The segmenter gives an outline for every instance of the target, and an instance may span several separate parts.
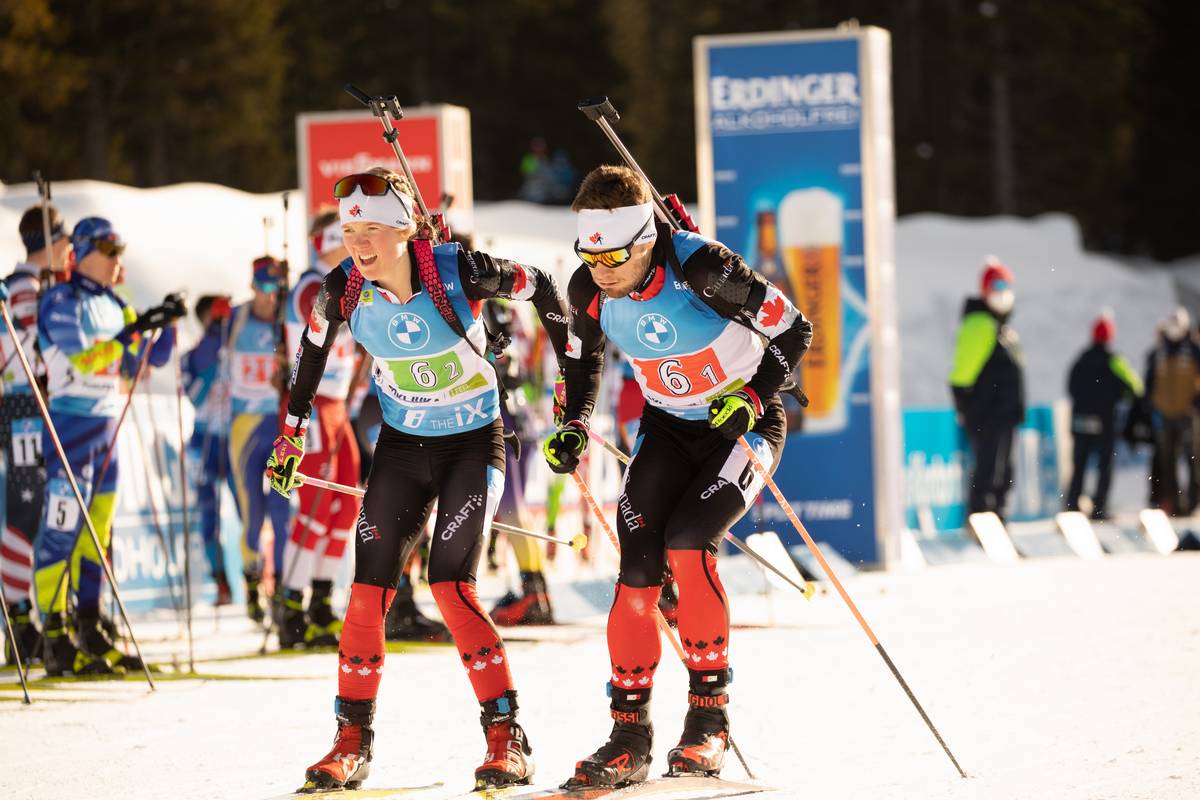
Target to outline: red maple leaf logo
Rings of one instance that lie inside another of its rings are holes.
[[[355,204],[349,211],[350,216],[359,217],[363,215],[363,211],[359,205]]]
[[[783,298],[777,295],[770,300],[763,303],[760,308],[759,319],[760,324],[765,328],[771,328],[778,324],[782,318],[785,309]]]
[[[599,244],[603,242],[603,239],[601,233],[597,231],[588,237],[590,242],[593,244]]]
[[[527,284],[527,276],[523,267],[517,264],[514,273],[513,285],[511,289],[510,294],[515,296],[520,294],[525,288]]]
[[[565,352],[569,353],[574,352],[574,348],[569,340],[567,341],[565,348]]]

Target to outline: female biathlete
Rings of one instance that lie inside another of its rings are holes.
[[[328,352],[343,322],[374,360],[373,379],[381,395],[384,419],[355,533],[356,566],[339,649],[339,688],[335,706],[338,729],[332,750],[306,770],[306,791],[358,786],[368,774],[373,742],[372,719],[385,656],[384,622],[400,573],[436,501],[438,508],[430,549],[429,583],[481,707],[488,754],[475,773],[477,789],[531,781],[533,770],[530,745],[516,720],[517,702],[503,641],[476,597],[475,574],[483,543],[504,484],[504,443],[495,370],[485,357],[488,337],[480,316],[483,301],[494,296],[533,302],[561,360],[566,348],[566,310],[552,277],[534,268],[449,244],[436,246],[416,234],[425,222],[414,213],[414,192],[402,175],[379,168],[341,179],[334,188],[349,258],[325,277],[298,351],[287,417],[269,461],[273,488],[285,494],[297,486],[306,426]]]

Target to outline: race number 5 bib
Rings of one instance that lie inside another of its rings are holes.
[[[47,526],[53,530],[73,532],[77,530],[80,519],[80,512],[79,505],[73,493],[67,480],[62,478],[55,478],[50,480],[48,485],[50,490],[46,512]]]

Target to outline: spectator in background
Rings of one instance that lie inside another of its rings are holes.
[[[1148,354],[1145,384],[1154,421],[1155,439],[1154,469],[1158,490],[1151,501],[1170,514],[1182,517],[1190,514],[1200,499],[1200,473],[1195,462],[1195,419],[1197,395],[1197,383],[1200,378],[1200,347],[1190,335],[1190,318],[1186,309],[1180,307],[1163,323],[1160,343]],[[1187,493],[1183,494],[1178,475],[1178,462],[1183,458],[1187,472]]]
[[[1079,355],[1069,372],[1068,389],[1072,404],[1073,470],[1065,505],[1066,510],[1077,512],[1088,462],[1093,454],[1097,457],[1099,473],[1095,494],[1091,495],[1092,502],[1091,519],[1103,520],[1108,518],[1107,501],[1111,479],[1116,437],[1116,413],[1118,402],[1127,397],[1141,397],[1144,385],[1126,359],[1111,350],[1110,344],[1115,334],[1115,324],[1110,313],[1105,311],[1095,322],[1092,332],[1092,344]]]
[[[950,383],[959,422],[964,426],[974,459],[968,494],[967,513],[994,512],[1003,519],[1008,492],[1012,484],[1012,450],[1014,430],[1024,419],[1023,358],[1016,332],[1007,323],[1014,305],[1011,271],[992,255],[986,259],[981,281],[981,296],[966,298],[958,333]]]

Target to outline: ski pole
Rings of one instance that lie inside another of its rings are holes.
[[[587,544],[587,536],[581,533],[569,539],[550,536],[503,523],[493,522],[492,526],[509,533],[550,542],[570,547],[574,550],[582,550]],[[301,482],[325,489],[358,497],[364,497],[367,490],[356,487],[345,485],[298,473]]]
[[[194,674],[194,646],[192,624],[192,602],[190,556],[190,534],[188,497],[187,451],[184,435],[183,414],[183,381],[181,349],[178,345],[178,334],[176,330],[176,345],[173,349],[177,381],[176,392],[179,441],[179,469],[181,493],[184,557],[184,595],[185,615],[188,646],[188,656],[189,672]]]
[[[284,591],[293,574],[302,552],[307,549],[315,533],[313,525],[317,509],[321,506],[326,487],[319,487],[309,507],[309,512],[305,519],[305,527],[297,547],[280,580],[276,582],[276,598],[281,600]],[[364,357],[353,375],[346,399],[347,406],[362,381],[366,379],[369,362],[364,351]],[[351,431],[348,437],[344,429],[339,431],[338,437],[330,454],[329,461],[330,466],[336,463],[338,455],[347,439],[355,434]],[[274,614],[266,629],[260,649],[260,655],[266,654],[270,636],[276,625]]]
[[[730,532],[726,531],[723,537],[741,552],[751,558],[762,568],[771,572],[800,592],[807,599],[811,600],[817,588],[814,582],[805,581],[799,585],[796,581],[752,549],[741,540]],[[588,428],[588,436],[595,441],[627,467],[632,459],[602,436]]]
[[[573,470],[571,474],[581,495],[585,502],[604,530],[619,556],[621,552],[619,540],[604,516],[600,507],[589,490],[583,478],[579,475],[577,470]],[[667,622],[660,609],[656,606],[653,611],[659,628],[671,643],[678,657],[685,667],[690,670],[688,659],[681,645]],[[755,776],[731,735],[728,740],[731,747],[747,775],[753,780]]]
[[[56,430],[30,363],[21,348],[6,300],[0,298],[0,312],[9,335],[13,338],[20,362],[30,383],[32,393],[36,401],[57,454],[63,465],[66,476],[79,506],[85,524],[99,558],[100,564],[108,580],[119,610],[151,690],[156,689],[147,664],[142,657],[140,646],[134,634],[111,567],[104,555],[104,549],[93,523],[86,503],[80,490],[60,439]]]
[[[826,574],[873,645],[961,776],[966,779],[966,774],[910,688],[835,574],[819,547],[796,515],[789,503],[758,458],[743,435],[737,440],[745,452],[754,470],[763,480]]]
[[[14,628],[9,614],[7,601],[4,595],[2,583],[0,581],[0,609],[2,609],[9,643],[12,648],[24,696],[24,704],[31,705],[31,700],[27,686],[25,669],[22,663],[20,650]]]

